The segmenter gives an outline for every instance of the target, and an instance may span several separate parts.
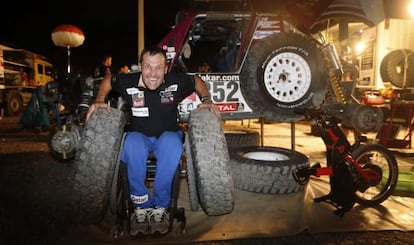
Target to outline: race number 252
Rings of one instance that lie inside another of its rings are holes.
[[[239,89],[239,85],[237,82],[233,81],[226,81],[228,82],[220,81],[216,81],[214,82],[210,82],[206,83],[209,90],[212,96],[213,101],[218,103],[223,102],[239,102],[239,98],[235,95]]]

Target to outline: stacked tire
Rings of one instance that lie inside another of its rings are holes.
[[[228,125],[224,124],[223,128],[226,141],[229,150],[236,147],[247,146],[258,146],[260,143],[260,134],[255,130],[240,126],[230,125]]]
[[[255,130],[244,127],[232,125],[231,126],[224,124],[224,131],[230,155],[230,163],[233,177],[234,187],[241,190],[257,193],[268,194],[286,194],[295,193],[304,190],[305,185],[297,183],[293,176],[292,172],[296,169],[309,167],[308,157],[303,154],[296,151],[278,147],[260,146],[260,134]]]
[[[248,147],[243,147],[235,148],[230,151],[231,165],[233,173],[233,179],[235,187],[242,190],[256,193],[269,194],[286,194],[295,193],[304,190],[306,185],[297,183],[293,176],[292,172],[298,168],[305,168],[309,167],[308,157],[303,154],[296,151],[278,147],[260,146],[252,146]]]

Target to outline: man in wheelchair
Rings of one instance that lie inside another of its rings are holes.
[[[89,108],[86,121],[101,107],[110,110],[110,106],[104,101],[112,89],[118,92],[131,110],[129,114],[130,128],[126,134],[120,160],[126,164],[130,189],[130,198],[134,207],[134,213],[131,217],[130,230],[131,235],[160,233],[164,234],[168,232],[170,224],[168,210],[171,198],[171,190],[172,182],[183,152],[183,133],[179,126],[178,113],[178,104],[192,92],[196,92],[202,102],[199,106],[209,108],[220,119],[220,113],[216,105],[212,103],[207,86],[199,76],[173,72],[168,73],[167,58],[164,50],[158,47],[144,48],[140,56],[141,71],[115,75],[106,75],[101,83],[96,100]],[[157,168],[154,181],[152,195],[145,184],[147,158],[152,152],[157,160]]]

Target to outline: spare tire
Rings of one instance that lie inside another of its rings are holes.
[[[238,147],[245,146],[258,146],[260,143],[260,134],[255,130],[244,127],[240,127],[233,125],[226,125],[226,124],[222,127],[224,127],[224,132],[226,141],[228,148]]]
[[[247,147],[233,148],[230,152],[231,160],[230,160],[233,173],[234,184],[236,188],[251,192],[267,194],[286,194],[298,192],[304,189],[304,185],[296,182],[292,173],[295,169],[300,168],[309,167],[309,161],[307,156],[299,152],[287,149],[275,147]]]
[[[380,75],[383,82],[390,82],[391,80],[391,79],[388,73],[388,66],[390,58],[394,55],[396,50],[394,50],[385,55],[382,60],[380,66]]]
[[[395,86],[401,88],[414,86],[414,51],[407,49],[397,49],[388,53],[382,60],[380,66],[380,73],[381,77],[384,82],[389,82]],[[404,72],[407,68],[407,74],[405,82],[404,80]]]
[[[274,34],[259,41],[250,49],[240,75],[242,93],[250,107],[266,119],[282,122],[293,122],[304,118],[301,115],[295,114],[293,109],[315,108],[322,104],[328,89],[328,75],[325,67],[323,58],[316,42],[308,37],[294,33],[282,33]]]
[[[191,148],[191,154],[196,178],[197,190],[200,204],[207,215],[220,215],[232,212],[234,205],[234,189],[229,160],[229,154],[220,120],[208,109],[205,108],[191,111],[189,119],[188,135]]]
[[[95,115],[91,117],[83,130],[80,143],[77,149],[73,166],[75,170],[73,193],[70,203],[74,212],[74,221],[78,223],[90,224],[100,222],[103,218],[108,208],[111,191],[111,186],[120,149],[122,136],[124,130],[125,120],[124,113],[116,109],[112,109],[108,111],[104,109],[100,109]]]

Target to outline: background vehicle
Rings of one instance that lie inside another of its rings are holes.
[[[53,67],[46,57],[40,55],[27,50],[14,48],[0,44],[0,99],[1,111],[10,116],[18,116],[24,107],[30,100],[33,89],[38,86],[44,86],[49,82],[53,80]]]
[[[343,122],[363,132],[378,130],[380,125],[362,125],[354,122],[371,121],[381,124],[382,119],[379,113],[368,110],[356,110],[360,113],[350,113],[357,109],[359,105],[349,105],[343,96],[342,89],[338,83],[343,78],[342,65],[334,46],[326,42],[323,38],[317,39],[300,28],[288,22],[281,14],[255,11],[242,7],[238,10],[219,11],[211,7],[207,10],[192,9],[179,12],[176,17],[176,26],[157,44],[168,52],[169,64],[169,70],[179,70],[200,75],[208,84],[213,101],[218,105],[224,120],[234,120],[256,118],[262,118],[277,122],[292,122],[303,119],[303,116],[294,113],[293,109],[308,109],[317,108],[323,104],[331,103],[343,105]],[[197,96],[193,95],[184,100],[180,108],[180,112],[184,121],[188,115],[189,111],[199,103]],[[198,66],[205,63],[210,64],[211,71],[207,72],[198,70]],[[367,115],[377,117],[372,120],[365,120]],[[246,1],[238,1],[240,6],[245,6]],[[212,4],[216,3],[225,1],[211,1]],[[234,7],[236,1],[231,1]]]
[[[52,131],[53,131],[49,144],[50,151],[52,156],[59,160],[72,160],[74,157],[78,146],[85,122],[86,116],[89,106],[95,99],[101,80],[102,82],[103,77],[88,77],[85,79],[73,74],[69,74],[63,79],[50,82],[46,87],[46,92],[52,105],[53,125]]]

